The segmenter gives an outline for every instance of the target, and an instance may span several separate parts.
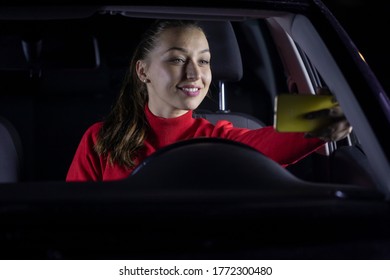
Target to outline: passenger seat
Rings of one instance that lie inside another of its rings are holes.
[[[14,183],[20,181],[22,168],[22,147],[20,137],[18,133],[14,127],[9,121],[2,117],[0,117],[0,183]]]

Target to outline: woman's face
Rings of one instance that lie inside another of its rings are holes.
[[[202,101],[208,92],[212,77],[210,67],[210,52],[208,42],[203,32],[196,28],[182,28],[178,27],[165,30],[161,35],[157,46],[153,49],[145,60],[137,62],[137,73],[141,80],[146,81],[149,99],[148,106],[152,113],[158,116],[167,118],[180,116],[190,110],[196,109]]]

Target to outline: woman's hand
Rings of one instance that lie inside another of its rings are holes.
[[[306,114],[306,119],[323,118],[329,118],[331,123],[327,126],[316,131],[304,134],[306,138],[316,137],[321,139],[327,142],[330,141],[336,141],[341,140],[347,137],[352,131],[352,127],[347,120],[340,106],[336,104],[333,108],[316,111]],[[331,94],[327,88],[318,88],[315,92],[319,95],[327,95]]]
[[[352,127],[347,120],[340,106],[336,106],[331,108],[312,112],[304,116],[309,119],[320,118],[330,118],[330,124],[325,127],[309,133],[305,133],[305,137],[310,138],[315,137],[323,140],[327,142],[330,141],[336,141],[341,140],[348,136],[352,132]]]

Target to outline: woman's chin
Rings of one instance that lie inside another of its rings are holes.
[[[198,108],[200,104],[199,101],[198,103],[194,104],[196,103],[186,104],[186,110],[194,110]]]
[[[183,104],[187,110],[193,110],[197,109],[203,100],[205,98],[200,98],[200,96],[197,96],[199,97],[192,99],[194,100],[187,100],[189,101],[184,103],[186,104]]]

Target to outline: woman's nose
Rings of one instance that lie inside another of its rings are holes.
[[[200,79],[200,70],[197,64],[191,61],[187,64],[186,71],[186,75],[187,79],[194,80]]]

